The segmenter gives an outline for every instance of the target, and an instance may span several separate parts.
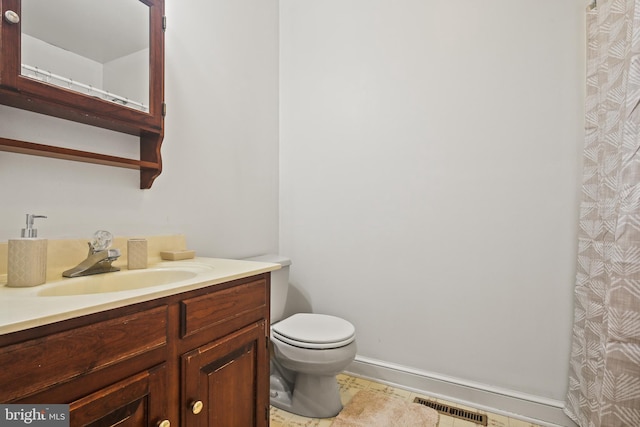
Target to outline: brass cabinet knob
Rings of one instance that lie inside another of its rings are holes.
[[[192,402],[190,405],[191,410],[193,414],[198,414],[202,411],[203,407],[203,402],[199,400]]]
[[[170,421],[166,419],[161,421],[156,425],[159,427],[170,427]]]

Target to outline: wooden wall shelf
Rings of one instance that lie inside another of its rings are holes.
[[[110,166],[141,170],[140,189],[146,189],[150,188],[154,180],[161,172],[161,160],[151,161],[139,160],[107,155],[85,151],[65,148],[10,139],[0,137],[0,151],[10,152],[45,157]]]

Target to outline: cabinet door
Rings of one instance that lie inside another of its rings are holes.
[[[166,396],[167,372],[165,364],[156,368],[140,373],[71,403],[70,408],[70,423],[72,427],[81,426],[104,427],[108,426],[129,427],[144,427],[160,425],[166,418],[168,402],[168,397]]]
[[[182,356],[183,387],[182,400],[183,425],[188,427],[203,426],[228,427],[268,426],[268,377],[269,373],[267,343],[265,332],[265,322],[261,321],[213,342],[198,348]]]

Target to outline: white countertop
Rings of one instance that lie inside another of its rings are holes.
[[[190,260],[172,261],[164,261],[149,267],[152,269],[171,268],[185,266],[201,267],[199,272],[195,277],[168,284],[123,291],[95,293],[67,296],[41,296],[37,294],[78,279],[70,278],[62,278],[58,281],[46,283],[38,286],[23,288],[12,288],[0,284],[0,334],[5,334],[106,310],[146,301],[229,281],[280,269],[280,264],[238,260],[198,257]],[[126,274],[126,269],[120,272],[105,273],[97,276]]]

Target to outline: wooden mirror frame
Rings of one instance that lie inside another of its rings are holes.
[[[4,138],[0,137],[0,151],[6,151],[136,169],[140,169],[140,189],[149,189],[162,170],[161,147],[164,134],[164,31],[165,27],[164,10],[164,0],[130,0],[140,1],[148,6],[150,11],[149,62],[149,112],[144,112],[60,87],[38,81],[21,75],[21,27],[19,23],[11,24],[3,16],[9,9],[21,15],[21,0],[0,0],[0,98],[0,104],[129,134],[139,136],[140,152],[140,159],[130,159]]]

